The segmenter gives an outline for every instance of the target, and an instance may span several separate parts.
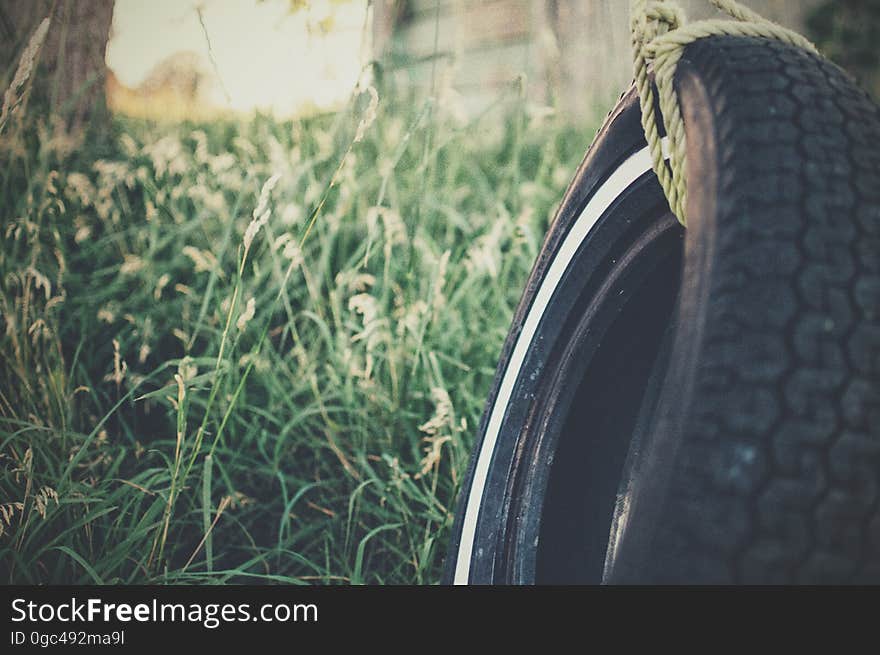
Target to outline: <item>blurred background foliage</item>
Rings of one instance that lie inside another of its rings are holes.
[[[823,53],[856,77],[875,98],[880,98],[880,0],[824,0],[808,15],[807,22],[808,33]]]

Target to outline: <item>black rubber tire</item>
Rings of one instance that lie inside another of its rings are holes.
[[[637,98],[631,90],[610,114],[567,191],[530,278],[503,352],[461,495],[447,563],[446,582],[495,583],[574,582],[655,583],[879,583],[880,574],[880,110],[840,69],[815,54],[763,39],[713,36],[688,46],[675,75],[688,138],[688,227],[684,235],[671,216],[652,173],[642,174],[617,193],[580,242],[561,276],[553,265],[577,235],[582,215],[644,148]]]

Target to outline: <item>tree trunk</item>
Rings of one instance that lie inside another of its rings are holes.
[[[106,127],[109,116],[106,105],[105,88],[107,73],[105,58],[112,20],[114,0],[0,0],[0,56],[4,63],[6,84],[15,73],[19,55],[40,22],[51,13],[52,21],[40,55],[40,64],[34,75],[30,105],[33,111],[47,111],[60,118],[68,130],[77,132],[85,128],[101,130]]]

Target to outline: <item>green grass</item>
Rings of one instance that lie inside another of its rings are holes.
[[[0,201],[4,229],[0,271],[0,573],[3,583],[434,583],[439,579],[458,489],[504,337],[552,212],[593,133],[531,114],[514,89],[489,112],[462,125],[439,107],[381,91],[378,116],[359,143],[352,140],[369,98],[364,94],[339,114],[291,124],[258,117],[246,122],[161,126],[117,119],[111,145],[69,144],[50,137],[42,117],[28,117],[32,130],[10,127],[0,143]],[[246,250],[243,240],[266,180],[281,175],[264,199],[272,213]]]

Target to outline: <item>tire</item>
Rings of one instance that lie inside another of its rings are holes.
[[[880,572],[880,110],[840,69],[814,54],[769,40],[725,36],[703,39],[688,46],[675,74],[688,142],[688,228],[684,231],[671,214],[651,169],[634,90],[625,94],[606,120],[565,195],[532,272],[504,347],[461,495],[447,562],[445,582],[484,584],[575,583],[879,583]]]

